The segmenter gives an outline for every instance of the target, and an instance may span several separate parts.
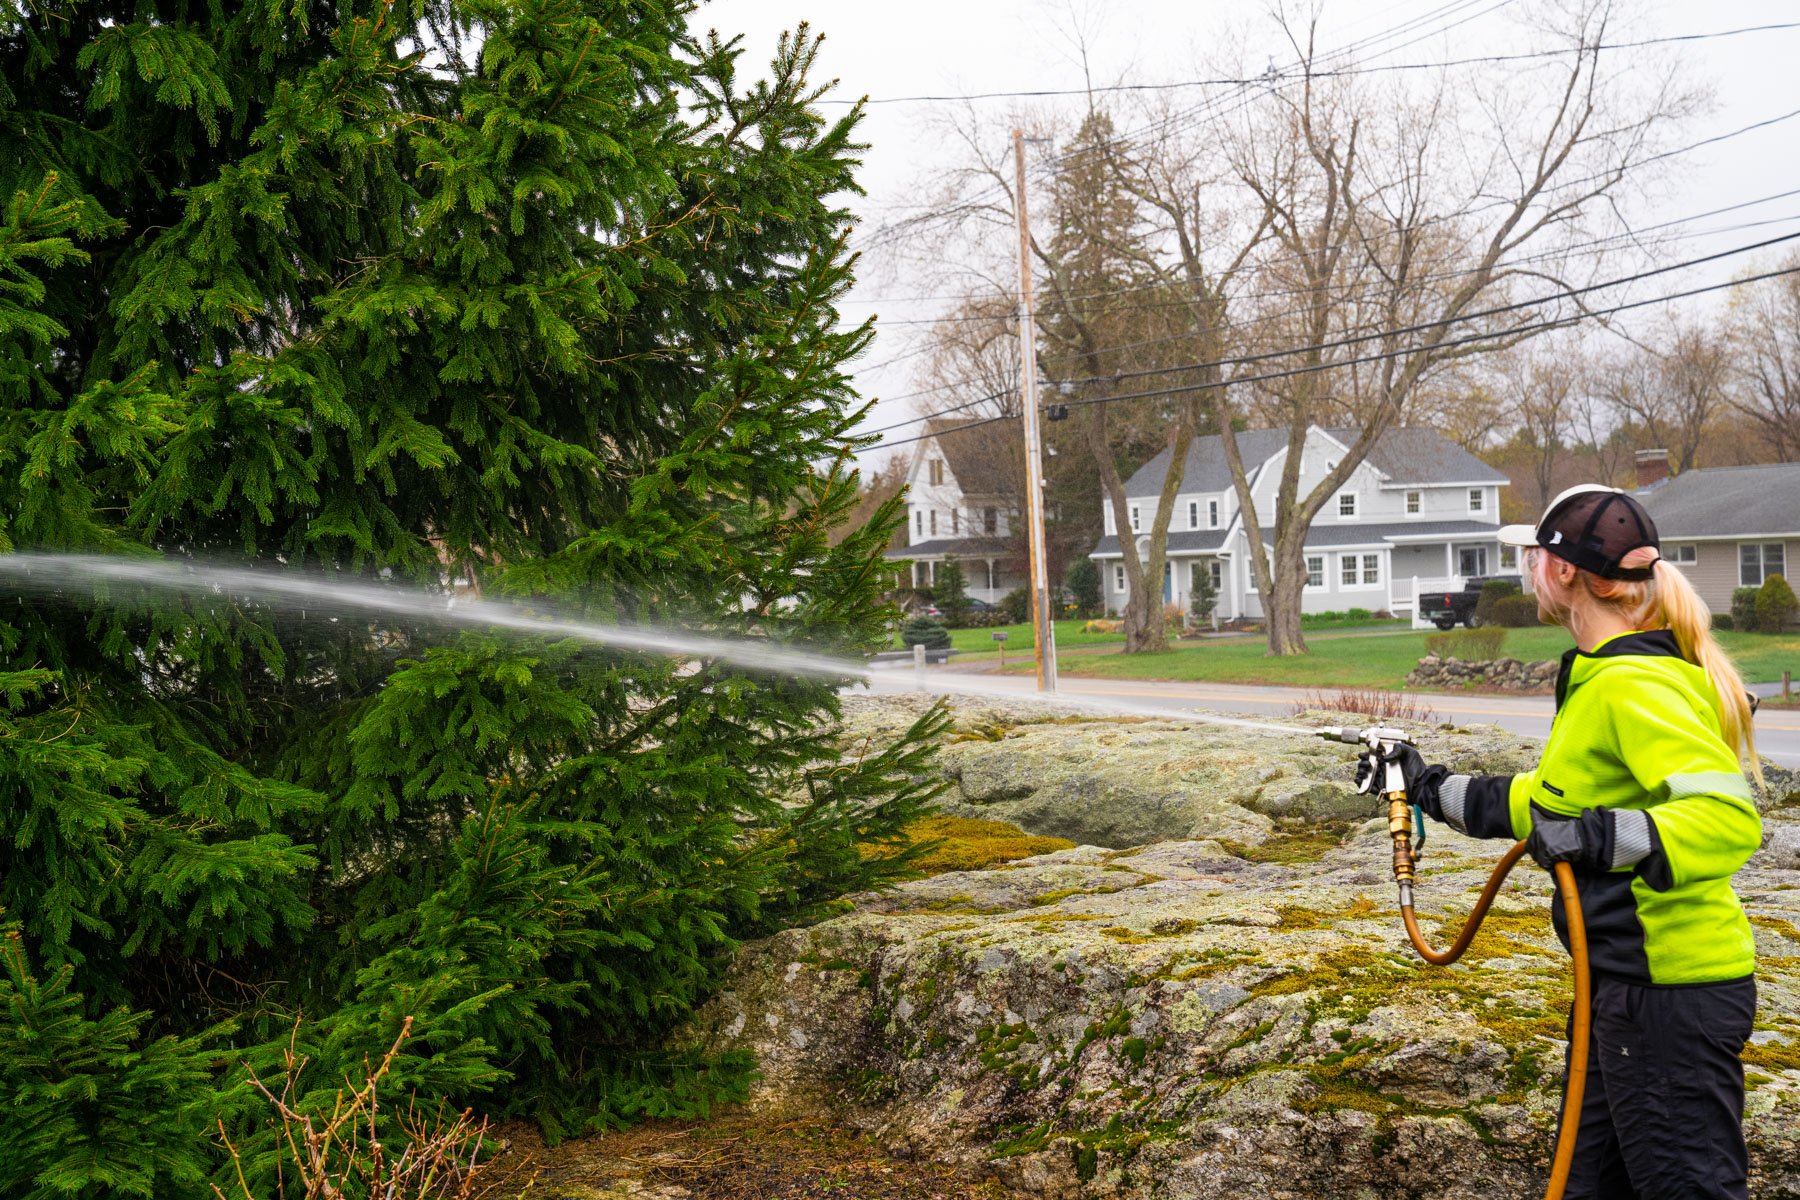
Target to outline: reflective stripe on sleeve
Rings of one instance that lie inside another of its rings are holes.
[[[1748,781],[1741,772],[1706,772],[1702,773],[1668,775],[1666,782],[1672,800],[1697,795],[1720,795],[1750,801],[1753,797]]]
[[[1634,866],[1648,856],[1655,847],[1649,814],[1643,811],[1630,809],[1609,810],[1614,824],[1611,867],[1617,868]]]
[[[1439,802],[1444,822],[1460,833],[1467,833],[1465,814],[1466,795],[1471,776],[1460,775],[1449,775],[1439,787]]]

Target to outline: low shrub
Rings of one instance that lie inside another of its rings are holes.
[[[1731,615],[1727,613],[1715,613],[1711,619],[1711,628],[1716,631],[1730,631],[1736,628],[1735,623]]]
[[[1007,592],[999,601],[998,611],[1002,624],[1024,624],[1030,621],[1031,598],[1028,588],[1020,587]]]
[[[1500,657],[1507,633],[1505,627],[1483,627],[1474,629],[1462,629],[1428,635],[1425,639],[1425,647],[1428,654],[1441,658],[1456,658],[1465,662],[1483,662],[1492,661]]]
[[[1731,601],[1730,616],[1734,627],[1739,630],[1753,630],[1757,628],[1756,615],[1756,602],[1758,589],[1753,587],[1740,587],[1733,590]]]
[[[1773,574],[1766,577],[1756,596],[1755,606],[1756,630],[1767,633],[1780,633],[1795,620],[1800,610],[1800,603],[1791,587],[1782,575]]]
[[[908,619],[901,627],[900,636],[902,643],[909,648],[915,645],[922,645],[929,649],[940,649],[949,647],[951,641],[948,628],[940,621],[928,616],[920,615]]]
[[[1500,597],[1491,604],[1482,618],[1483,624],[1504,628],[1529,628],[1539,623],[1537,602],[1534,597],[1520,593],[1516,593]]]
[[[1486,582],[1482,587],[1475,609],[1475,614],[1479,624],[1506,624],[1496,618],[1495,609],[1497,605],[1508,598],[1521,594],[1521,588],[1513,581],[1502,579],[1494,579]]]
[[[1294,707],[1292,715],[1299,716],[1309,711],[1354,713],[1375,722],[1402,722],[1423,725],[1437,724],[1437,714],[1427,705],[1401,693],[1372,688],[1345,687],[1329,690],[1320,689],[1308,692]]]

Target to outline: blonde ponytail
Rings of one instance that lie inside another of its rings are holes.
[[[1748,773],[1761,785],[1763,778],[1754,743],[1753,716],[1744,682],[1729,657],[1711,633],[1711,610],[1682,572],[1666,562],[1654,548],[1643,547],[1626,554],[1619,564],[1627,568],[1652,567],[1650,581],[1611,581],[1584,571],[1578,572],[1594,599],[1623,613],[1638,628],[1667,627],[1674,636],[1684,659],[1703,669],[1716,694],[1723,741],[1739,753]]]
[[[1735,750],[1740,749],[1748,770],[1760,786],[1763,779],[1754,744],[1753,715],[1745,686],[1737,669],[1711,633],[1711,611],[1684,574],[1658,557],[1653,566],[1652,600],[1663,623],[1672,631],[1684,658],[1703,669],[1717,694],[1724,740]]]

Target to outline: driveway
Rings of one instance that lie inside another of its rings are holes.
[[[1085,708],[1131,713],[1178,715],[1202,720],[1211,713],[1261,717],[1278,721],[1291,715],[1309,689],[1181,682],[1074,678],[1062,677],[1057,697]],[[1549,696],[1518,697],[1467,693],[1399,693],[1417,707],[1429,708],[1438,720],[1492,724],[1514,732],[1544,738],[1548,733],[1555,706]],[[949,694],[1036,696],[1036,680],[1031,676],[959,673],[950,667],[925,671],[924,690]],[[1759,754],[1787,768],[1800,768],[1800,710],[1761,712],[1755,721]],[[920,688],[911,670],[880,672],[876,688],[882,691],[912,691]]]

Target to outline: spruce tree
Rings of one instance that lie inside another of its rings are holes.
[[[822,119],[806,31],[783,40],[765,78],[740,76],[741,44],[691,33],[689,0],[440,0],[249,5],[95,2],[0,7],[0,522],[0,550],[81,551],[216,561],[443,591],[452,581],[605,621],[675,623],[855,656],[884,642],[880,557],[897,515],[891,502],[847,537],[837,527],[857,501],[851,429],[861,410],[844,372],[871,334],[838,326],[859,114]],[[920,770],[942,718],[929,716],[895,744],[843,761],[827,742],[837,683],[626,655],[582,643],[130,591],[74,592],[0,594],[0,1046],[8,1133],[0,1143],[0,1187],[7,1195],[190,1196],[220,1164],[219,1121],[265,1177],[278,1148],[244,1066],[272,1076],[290,1042],[310,1059],[296,1096],[317,1104],[414,1021],[389,1080],[421,1098],[537,1118],[552,1136],[654,1113],[697,1112],[741,1082],[743,1064],[691,1061],[659,1050],[667,1031],[711,987],[736,940],[831,912],[838,897],[906,870],[898,832],[930,798]]]

